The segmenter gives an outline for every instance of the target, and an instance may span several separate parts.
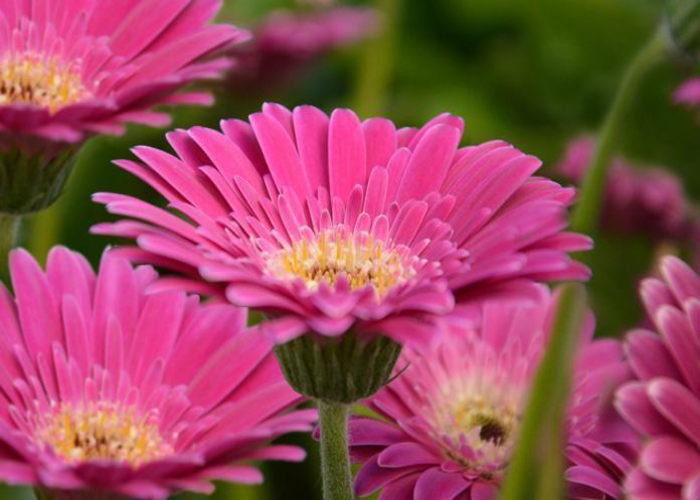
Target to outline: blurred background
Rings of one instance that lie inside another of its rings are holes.
[[[239,49],[240,65],[226,81],[210,83],[218,99],[212,108],[181,108],[175,111],[173,128],[197,124],[215,126],[221,118],[245,117],[269,100],[289,106],[310,103],[329,111],[336,107],[353,107],[363,118],[379,114],[392,118],[399,125],[420,125],[435,115],[447,111],[464,117],[466,123],[465,144],[501,138],[545,161],[544,173],[551,175],[569,140],[583,133],[594,133],[602,120],[627,63],[652,34],[660,18],[660,2],[649,0],[421,0],[385,0],[333,3],[328,0],[225,0],[221,20],[250,28],[257,36],[247,48]],[[89,227],[108,218],[102,206],[90,202],[91,193],[108,190],[156,199],[153,193],[133,177],[116,169],[111,160],[130,157],[129,148],[142,143],[165,148],[164,131],[132,126],[124,137],[94,139],[85,147],[64,197],[49,211],[33,219],[22,236],[22,242],[42,261],[49,247],[59,242],[83,253],[96,263],[109,240],[88,234]],[[618,143],[619,152],[642,164],[662,165],[681,177],[688,198],[700,198],[700,129],[697,113],[672,103],[672,92],[692,71],[687,62],[668,60],[645,81]],[[638,280],[651,270],[660,245],[642,234],[618,234],[602,231],[596,235],[596,249],[584,258],[595,272],[590,288],[600,336],[615,336],[642,320],[635,293]],[[304,464],[265,465],[266,484],[259,488],[219,485],[214,499],[245,499],[320,498],[316,444],[300,436],[310,455]],[[31,498],[31,491],[7,488],[0,491],[0,498],[9,500]],[[348,7],[375,9],[373,14],[367,11],[335,10]],[[177,498],[199,498],[194,495],[182,495]],[[280,14],[280,8],[294,13]]]

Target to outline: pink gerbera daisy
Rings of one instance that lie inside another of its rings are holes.
[[[384,117],[361,121],[351,110],[336,109],[330,117],[312,106],[300,106],[292,112],[279,105],[267,104],[247,122],[236,120],[222,121],[222,132],[199,127],[169,133],[168,138],[177,156],[145,146],[133,149],[140,162],[122,161],[117,163],[157,189],[185,219],[126,195],[98,194],[94,197],[113,213],[141,220],[98,225],[94,232],[137,239],[138,247],[121,250],[134,261],[153,263],[184,275],[164,280],[160,288],[189,287],[202,292],[224,293],[233,304],[259,309],[280,321],[268,321],[268,329],[279,343],[312,332],[317,338],[341,336],[351,329],[359,335],[382,333],[399,342],[426,343],[436,330],[410,321],[418,315],[447,313],[453,306],[452,290],[465,299],[528,293],[534,280],[587,279],[589,270],[570,259],[567,252],[589,248],[589,238],[565,232],[567,208],[575,192],[534,174],[541,162],[500,141],[459,148],[464,123],[457,116],[440,115],[420,129],[398,129]]]
[[[658,239],[684,240],[693,237],[693,226],[691,222],[691,206],[684,192],[682,181],[666,169],[658,168],[651,168],[632,165],[625,159],[619,157],[612,160],[603,202],[602,222],[607,228],[619,231],[639,233]],[[563,158],[557,167],[557,173],[567,180],[579,184],[583,181],[594,154],[596,145],[593,138],[584,136],[573,140],[568,146]]]
[[[106,4],[98,0],[57,1],[53,0],[0,0],[0,138],[3,146],[0,150],[0,170],[3,180],[0,190],[0,211],[25,213],[47,207],[58,194],[65,179],[62,166],[52,166],[50,162],[57,156],[62,165],[76,148],[70,148],[93,134],[118,134],[123,132],[125,123],[133,122],[162,126],[169,122],[169,115],[152,111],[152,106],[178,103],[207,104],[211,102],[209,94],[199,92],[175,93],[182,86],[199,79],[216,77],[230,65],[227,59],[206,57],[227,45],[247,38],[247,33],[232,26],[208,24],[220,8],[221,0],[127,0]]]
[[[700,498],[700,361],[700,277],[687,265],[675,257],[665,257],[660,265],[661,279],[649,278],[641,284],[641,295],[656,332],[642,329],[631,332],[628,336],[626,346],[632,369],[639,380],[625,385],[617,393],[617,407],[624,418],[648,439],[641,454],[638,466],[629,476],[626,482],[626,488],[630,498],[654,500],[681,498],[692,500]]]
[[[540,298],[535,304],[491,302],[480,308],[476,320],[465,317],[459,307],[447,319],[449,330],[436,350],[428,355],[406,349],[399,363],[400,375],[367,403],[381,418],[357,417],[350,422],[351,456],[362,464],[355,483],[357,495],[366,496],[382,488],[381,499],[491,499],[496,497],[515,445],[528,393],[547,341],[556,303],[543,286]],[[590,316],[582,335],[566,422],[568,438],[566,453],[569,464],[566,473],[571,499],[621,498],[620,480],[629,469],[636,447],[636,436],[613,411],[610,402],[613,389],[628,377],[628,368],[623,361],[620,344],[613,340],[591,341],[593,321]]]
[[[148,111],[153,105],[180,102],[209,103],[208,94],[190,93],[172,96],[181,86],[200,78],[216,76],[229,65],[226,59],[201,60],[206,56],[230,43],[247,38],[247,33],[232,26],[213,26],[207,25],[221,7],[219,0],[127,0],[112,4],[107,8],[97,0],[66,1],[36,0],[23,1],[3,0],[0,19],[0,93],[0,130],[7,134],[23,134],[61,141],[75,142],[92,133],[117,133],[122,131],[124,122],[139,122],[154,125],[167,124],[167,116]]]
[[[127,261],[107,252],[97,277],[82,256],[58,247],[50,253],[45,274],[27,252],[18,249],[11,256],[11,272],[15,298],[0,284],[0,480],[11,483],[33,485],[54,499],[88,498],[84,494],[138,498],[161,499],[178,490],[212,492],[214,479],[248,483],[261,482],[261,474],[249,462],[258,459],[302,460],[305,452],[295,447],[269,444],[272,439],[287,432],[308,430],[315,417],[314,410],[287,411],[301,400],[285,382],[274,357],[271,343],[262,339],[255,329],[246,329],[246,311],[224,304],[201,305],[197,298],[178,291],[146,294],[146,288],[158,277],[150,267],[132,268]]]

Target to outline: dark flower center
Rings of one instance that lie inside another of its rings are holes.
[[[489,441],[498,446],[502,446],[505,442],[509,433],[507,428],[499,421],[496,418],[484,415],[476,417],[476,423],[481,427],[479,436],[482,441]]]

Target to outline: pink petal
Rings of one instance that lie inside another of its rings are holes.
[[[409,199],[421,199],[427,194],[438,189],[443,183],[461,137],[460,131],[456,128],[444,125],[437,125],[429,130],[417,145],[413,153],[404,173],[396,195],[397,201],[403,202]]]
[[[676,257],[671,256],[667,256],[662,259],[660,268],[663,275],[669,285],[672,292],[679,303],[683,303],[687,298],[700,297],[700,279],[690,267],[682,261]]]
[[[675,428],[655,407],[650,400],[647,390],[646,384],[638,383],[628,383],[617,391],[615,406],[618,411],[625,419],[631,425],[640,432],[646,435],[653,436],[657,436],[667,434],[675,435],[679,434]]]
[[[366,166],[370,170],[377,166],[385,167],[398,146],[395,126],[391,121],[383,118],[370,118],[362,123],[362,129],[364,134],[367,154]]]
[[[627,352],[631,365],[637,376],[643,380],[647,380],[659,376],[667,377],[676,379],[680,377],[674,361],[669,354],[668,350],[659,337],[655,333],[645,330],[636,330],[628,334],[626,345]]]
[[[685,484],[683,488],[683,500],[695,500],[700,498],[700,475],[695,475],[692,479]]]
[[[664,338],[671,354],[689,386],[700,393],[700,364],[696,362],[700,357],[700,343],[697,343],[687,316],[677,309],[671,306],[664,306],[657,313],[655,319]]]
[[[378,465],[376,457],[363,464],[355,478],[355,493],[359,496],[366,496],[371,494],[383,487],[401,478],[417,471],[417,468],[383,468]]]
[[[414,500],[414,491],[416,482],[420,476],[420,472],[414,474],[410,474],[390,483],[385,486],[379,495],[379,500]]]
[[[309,188],[302,164],[297,151],[291,139],[280,124],[273,118],[263,113],[256,113],[250,116],[250,121],[273,177],[278,188],[288,187],[294,190],[298,196],[303,197],[309,192]]]
[[[319,187],[329,188],[328,157],[328,140],[329,118],[320,110],[311,106],[300,106],[294,109],[293,118],[297,139],[297,145],[310,191],[314,194]]]
[[[651,401],[656,409],[697,445],[700,445],[700,402],[695,394],[674,380],[668,379],[654,379],[649,385],[647,390]]]
[[[587,486],[597,491],[599,491],[614,498],[619,498],[621,492],[619,485],[606,474],[592,467],[582,466],[573,466],[566,470],[565,476],[568,481]]]
[[[438,499],[451,500],[456,498],[469,487],[469,483],[460,473],[447,473],[442,471],[438,468],[431,468],[424,472],[417,481],[414,496],[415,500],[429,500]]]
[[[409,442],[401,442],[403,443],[392,444],[382,451],[378,456],[378,464],[383,467],[406,467],[418,465],[426,465],[439,463],[441,458],[436,456],[417,443]]]
[[[398,442],[405,438],[405,434],[399,429],[387,423],[371,418],[354,417],[350,419],[348,427],[348,438],[351,446],[366,445],[382,445],[387,446]]]
[[[359,120],[355,114],[349,110],[337,109],[331,116],[329,128],[329,180],[331,196],[346,200],[356,184],[364,185],[367,175],[366,155],[364,138]]]
[[[657,481],[647,476],[639,469],[635,469],[625,478],[625,490],[629,498],[644,500],[678,500],[681,489],[676,486]]]
[[[660,481],[681,485],[694,475],[700,472],[700,454],[695,447],[675,438],[663,437],[652,440],[644,449],[640,458],[641,468],[650,476]]]

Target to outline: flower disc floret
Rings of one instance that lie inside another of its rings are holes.
[[[136,407],[109,402],[71,404],[63,403],[55,410],[37,417],[36,439],[40,444],[48,447],[67,461],[73,464],[92,460],[126,462],[136,467],[151,461],[165,457],[173,453],[175,449],[160,435],[158,412],[153,412],[142,415]]]
[[[46,57],[40,54],[30,52],[17,54],[8,53],[0,61],[0,105],[19,104],[49,109],[53,113],[63,107],[83,101],[92,97],[92,93],[83,85],[79,61],[71,63],[66,63],[57,57]]]
[[[375,241],[371,233],[349,234],[341,229],[322,231],[316,238],[309,240],[303,238],[281,249],[262,256],[267,262],[269,274],[279,279],[290,280],[301,279],[310,291],[317,291],[321,281],[334,288],[341,274],[353,290],[370,286],[381,299],[393,286],[402,284],[416,275],[409,253],[409,249],[405,247],[395,248],[381,240]]]

